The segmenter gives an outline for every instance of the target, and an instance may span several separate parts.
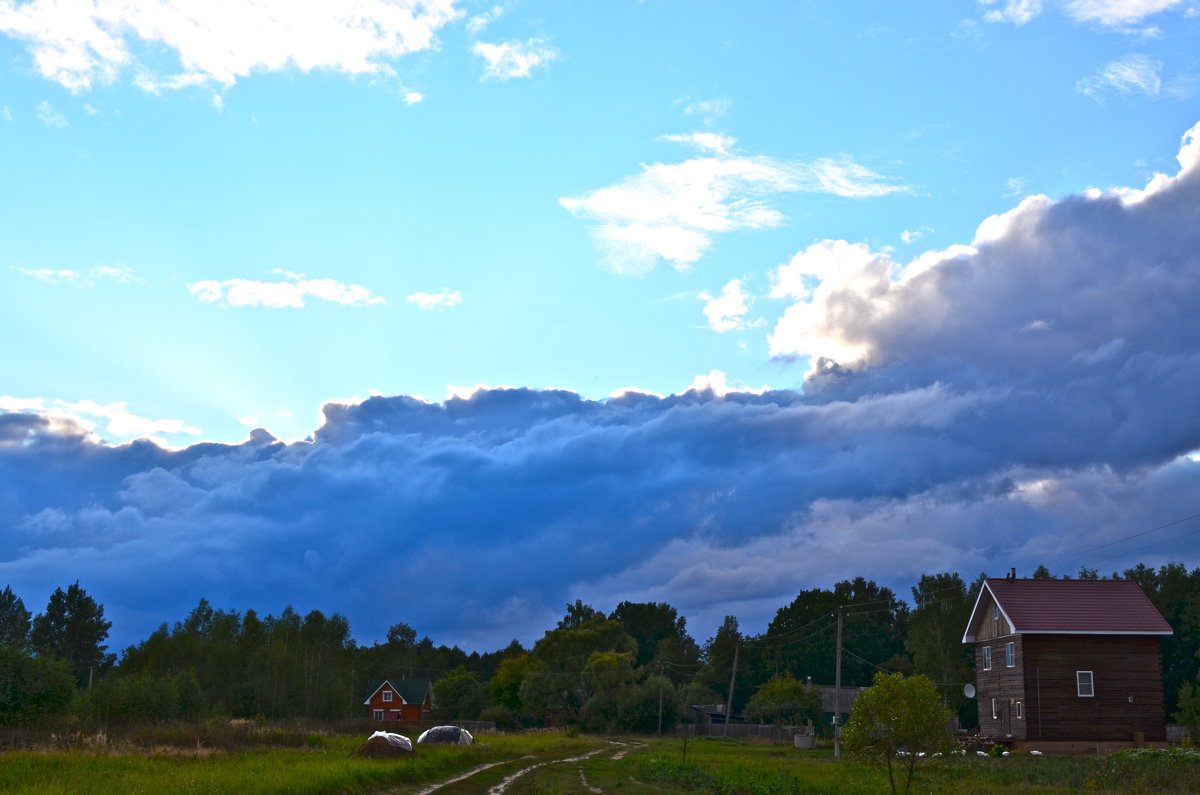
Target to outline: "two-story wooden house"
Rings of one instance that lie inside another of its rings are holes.
[[[1018,579],[1014,576],[988,579],[984,582],[965,631],[963,643],[975,643],[976,690],[981,735],[1017,747],[1048,748],[1050,743],[1104,743],[1108,745],[1132,745],[1139,741],[1158,743],[1166,741],[1160,643],[1161,636],[1173,634],[1171,628],[1135,583],[1127,580]]]
[[[377,721],[401,721],[417,723],[424,719],[433,708],[433,692],[431,680],[403,679],[383,680],[374,686],[371,694],[364,702],[368,718]]]

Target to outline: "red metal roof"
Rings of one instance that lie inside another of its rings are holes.
[[[1172,629],[1135,582],[1128,580],[1081,580],[988,578],[985,583],[1016,633],[1095,634],[1172,634]],[[983,593],[968,624],[968,633],[974,627]]]

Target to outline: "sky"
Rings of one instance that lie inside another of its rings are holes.
[[[202,597],[228,610],[343,612],[362,643],[402,620],[437,642],[484,650],[537,639],[576,597],[609,611],[621,600],[671,602],[701,641],[729,614],[756,632],[799,591],[861,574],[906,595],[923,572],[1118,571],[1137,562],[1200,565],[1200,9],[1196,0],[1033,0],[832,2],[349,0],[340,3],[0,0],[0,578],[38,612],[53,589],[77,581],[106,608],[116,650],[181,617]]]

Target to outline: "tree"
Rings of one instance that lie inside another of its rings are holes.
[[[907,678],[900,674],[886,674],[881,672],[876,674],[870,687],[861,693],[855,701],[842,735],[843,744],[849,754],[877,763],[886,768],[892,792],[896,792],[896,766],[905,772],[905,793],[909,791],[917,762],[923,756],[947,752],[954,747],[954,739],[950,728],[951,712],[943,706],[934,683],[925,676],[917,675]]]
[[[560,630],[572,630],[579,629],[592,620],[598,618],[602,620],[606,618],[603,612],[599,611],[577,599],[574,604],[570,604],[566,606],[567,611],[563,619],[559,621],[556,628]]]
[[[104,619],[103,607],[93,600],[77,581],[64,592],[60,587],[51,595],[45,613],[38,615],[33,621],[30,637],[32,645],[40,656],[67,661],[80,683],[87,682],[90,669],[101,669],[112,665],[116,655],[107,654],[105,641],[112,623]]]
[[[1032,579],[1054,579],[1054,576],[1045,565],[1039,565],[1032,574]]]
[[[775,676],[762,685],[751,698],[744,713],[748,719],[767,722],[777,726],[798,726],[809,720],[816,720],[820,718],[822,704],[820,692],[817,688],[800,681],[790,676]]]
[[[20,650],[28,650],[29,645],[30,619],[31,615],[20,598],[13,593],[10,586],[6,586],[4,590],[0,592],[0,645],[6,646]]]
[[[620,622],[630,636],[638,643],[636,666],[645,666],[656,659],[671,663],[678,668],[694,670],[699,658],[699,648],[686,629],[686,619],[677,615],[676,609],[667,603],[636,603],[625,601],[617,605],[610,618]]]
[[[961,685],[973,680],[973,648],[961,642],[963,630],[969,618],[974,602],[974,595],[970,594],[958,573],[940,573],[932,575],[922,575],[917,586],[912,588],[915,608],[910,616],[907,648],[913,659],[915,672],[929,677],[944,688],[948,703],[955,711],[971,705],[970,711],[974,712],[974,702],[962,695]],[[964,725],[974,725],[976,715],[960,715]]]
[[[486,684],[480,682],[474,673],[470,671],[464,666],[459,666],[437,681],[433,685],[438,715],[446,719],[478,719],[483,711],[492,705],[491,694]]]
[[[74,681],[65,663],[61,661],[33,658],[25,651],[6,644],[0,644],[0,725],[23,725],[44,716],[60,713],[70,704],[75,693]]]

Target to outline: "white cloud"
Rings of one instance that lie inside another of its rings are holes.
[[[1178,157],[1181,168],[1177,176],[1155,175],[1143,190],[1090,191],[1057,202],[1039,194],[1022,200],[1014,210],[981,221],[972,245],[929,252],[904,266],[862,244],[826,240],[811,246],[773,274],[773,296],[793,299],[768,339],[773,356],[810,356],[813,374],[830,373],[828,384],[852,373],[918,382],[934,364],[943,382],[958,378],[973,385],[985,377],[998,384],[1064,377],[1062,367],[1128,367],[1127,379],[1186,368],[1178,358],[1195,352],[1184,340],[1196,325],[1187,320],[1195,294],[1193,250],[1198,227],[1193,218],[1200,185],[1200,127],[1199,123],[1184,135]]]
[[[289,281],[269,282],[241,279],[233,279],[222,282],[211,280],[202,280],[189,285],[189,291],[202,301],[212,303],[223,301],[232,306],[264,306],[272,308],[301,308],[306,306],[306,298],[313,297],[341,305],[362,306],[387,303],[384,298],[371,295],[367,288],[356,284],[346,284],[330,279],[308,279],[302,274],[284,272]]]
[[[1007,0],[1002,9],[989,11],[985,15],[985,19],[992,22],[1008,21],[1020,25],[1024,24],[1042,12],[1043,0]],[[997,0],[980,0],[984,5],[993,5]]]
[[[719,333],[746,328],[748,324],[743,319],[749,310],[749,304],[753,299],[744,292],[741,279],[733,279],[725,285],[720,295],[715,296],[705,292],[699,294],[698,298],[707,302],[703,310],[711,329]]]
[[[0,395],[0,411],[33,414],[61,420],[71,420],[90,433],[103,422],[105,432],[112,437],[121,439],[150,438],[161,442],[160,436],[164,434],[197,436],[202,433],[200,429],[175,419],[151,419],[132,413],[125,402],[101,404],[91,400],[72,402],[56,399],[48,403],[44,398],[18,398]]]
[[[412,105],[422,102],[425,98],[424,94],[417,92],[409,92],[405,94],[404,98],[405,104]]]
[[[1025,177],[1014,177],[1005,181],[1005,191],[1004,195],[1010,197],[1016,196],[1024,194],[1030,183],[1029,179]]]
[[[1162,88],[1162,82],[1159,73],[1164,64],[1143,54],[1133,54],[1110,62],[1102,69],[1094,74],[1080,80],[1076,84],[1077,91],[1099,101],[1106,95],[1114,93],[1125,94],[1144,94],[1150,96],[1157,96]]]
[[[882,176],[848,159],[821,158],[813,162],[783,161],[761,156],[717,156],[691,159],[682,163],[643,165],[641,173],[578,197],[560,197],[559,204],[574,215],[596,222],[591,234],[604,253],[607,266],[618,273],[637,274],[650,271],[661,258],[680,270],[692,266],[711,246],[715,235],[740,229],[759,229],[778,226],[784,216],[769,203],[770,195],[799,191],[858,198],[878,196],[909,189],[885,182]]]
[[[926,234],[934,231],[930,226],[921,226],[914,230],[904,230],[901,235],[902,241],[907,244],[919,241]]]
[[[471,52],[485,61],[485,69],[482,79],[491,79],[506,80],[519,77],[528,77],[535,68],[544,67],[559,57],[559,52],[541,39],[535,38],[524,42],[509,40],[497,43],[476,42]]]
[[[732,101],[727,98],[720,97],[715,99],[693,101],[686,104],[683,111],[685,115],[694,115],[701,116],[707,125],[711,125],[726,114],[732,106]]]
[[[59,112],[47,101],[41,101],[36,109],[37,116],[39,120],[48,126],[59,128],[63,128],[68,127],[69,123],[65,116]]]
[[[1092,22],[1115,28],[1121,28],[1137,23],[1150,16],[1180,5],[1183,0],[1061,0],[1062,11],[1069,17],[1080,22]],[[1011,22],[1018,25],[1023,25],[1043,12],[1046,3],[1042,0],[1003,0],[1000,8],[995,8],[986,12],[983,17],[989,22]],[[1002,0],[979,0],[982,6],[997,6]],[[1145,34],[1148,30],[1128,31]]]
[[[461,303],[463,299],[462,293],[457,290],[451,290],[443,287],[439,292],[433,293],[419,292],[411,294],[405,298],[406,303],[414,304],[419,308],[427,311],[440,310],[452,307]]]
[[[0,110],[0,115],[6,123],[11,123],[12,119],[12,115],[9,106],[3,106]]]
[[[478,34],[503,14],[505,9],[501,5],[496,5],[487,11],[473,16],[467,21],[466,26],[468,31],[473,34]]]
[[[45,268],[35,269],[17,268],[24,274],[50,284],[74,284],[81,287],[94,287],[98,281],[105,280],[114,281],[118,283],[131,283],[143,281],[127,266],[119,263],[113,266],[96,266],[86,271],[78,271],[70,269],[51,269]]]
[[[36,0],[21,4],[0,2],[0,31],[27,43],[40,74],[72,91],[88,90],[96,83],[111,83],[125,69],[133,68],[138,74],[137,84],[150,91],[212,82],[228,85],[256,71],[328,69],[353,74],[389,74],[388,60],[436,46],[436,31],[462,14],[453,0],[346,0],[336,3],[303,3],[290,0],[256,0],[252,2],[207,2],[203,0],[141,0],[135,4],[118,0],[95,0],[86,4],[64,0]],[[178,58],[168,69],[177,73],[161,76],[157,63],[148,62],[164,50]]]
[[[700,150],[720,155],[726,155],[736,142],[735,138],[717,133],[705,132],[692,132],[694,133],[667,135],[660,136],[657,140],[679,143],[690,145]]]

